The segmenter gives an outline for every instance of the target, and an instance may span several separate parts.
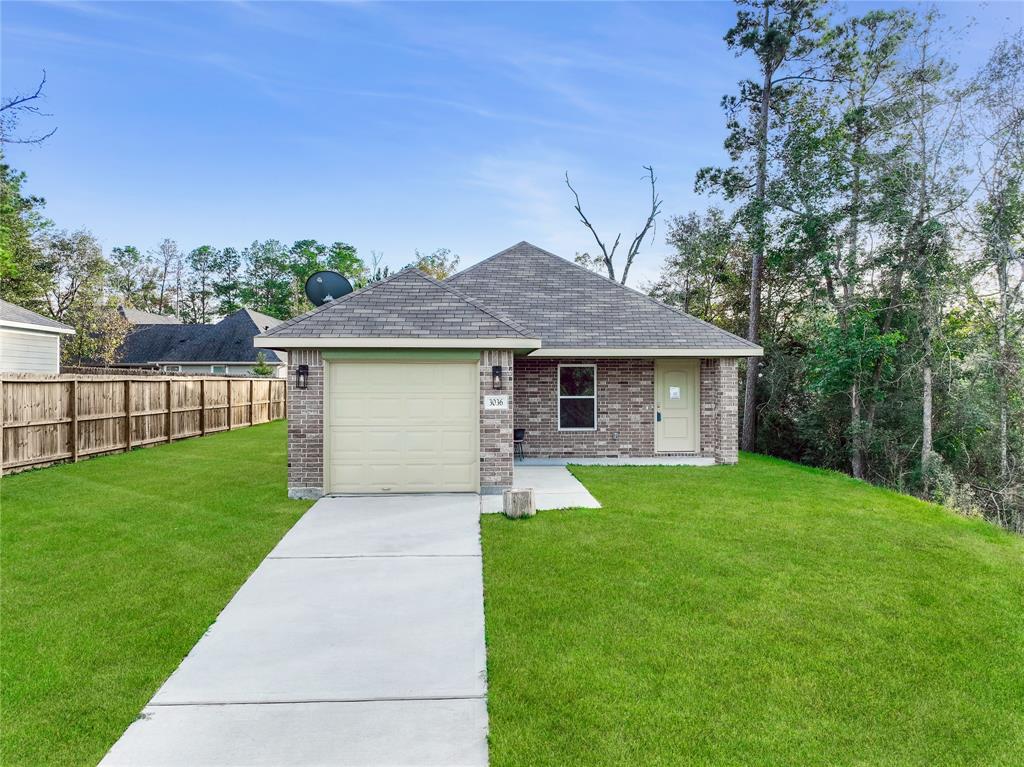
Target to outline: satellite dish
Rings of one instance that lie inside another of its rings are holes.
[[[312,274],[305,282],[305,293],[307,297],[315,306],[319,306],[343,296],[353,291],[353,287],[347,278],[334,271],[319,271]]]

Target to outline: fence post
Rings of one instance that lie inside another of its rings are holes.
[[[72,462],[77,463],[79,458],[78,453],[78,444],[79,440],[78,435],[78,414],[77,379],[71,380],[71,393],[70,412],[71,416],[70,429],[70,435]]]
[[[249,426],[255,425],[254,418],[254,379],[250,378],[249,395]]]
[[[230,378],[226,378],[227,386],[227,400],[228,406],[227,429],[229,432],[232,428],[232,383]]]
[[[125,452],[130,452],[132,443],[131,424],[131,379],[126,377],[124,390],[125,406],[125,430],[126,434],[125,439]]]
[[[4,396],[4,385],[2,380],[0,380],[0,476],[3,476],[4,448],[4,442],[3,433],[6,416],[6,408]]]
[[[200,378],[200,430],[201,436],[206,436],[206,409],[205,386],[205,378]]]
[[[172,442],[173,437],[172,424],[173,426],[172,403],[172,379],[168,379],[166,389],[167,414],[166,419],[166,429],[167,433],[166,438],[168,443]]]

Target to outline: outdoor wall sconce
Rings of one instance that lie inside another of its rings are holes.
[[[492,385],[494,389],[498,390],[502,389],[502,377],[503,373],[501,365],[492,366]]]
[[[302,390],[307,389],[308,382],[309,368],[307,364],[299,364],[296,369],[296,388]]]

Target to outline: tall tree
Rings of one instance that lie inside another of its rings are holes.
[[[94,237],[88,231],[80,230],[75,232],[59,231],[48,232],[41,240],[43,262],[50,279],[44,297],[48,315],[75,328],[75,335],[65,340],[62,346],[62,360],[75,363],[90,361],[111,363],[127,331],[127,325],[116,311],[116,299],[107,288],[111,269]]]
[[[981,244],[975,265],[977,277],[971,288],[972,303],[995,329],[991,342],[994,347],[986,362],[995,380],[995,406],[997,413],[997,481],[987,483],[1001,514],[1008,514],[1008,496],[1013,490],[1013,480],[1024,460],[1010,450],[1014,441],[1013,426],[1021,419],[1012,417],[1014,402],[1024,399],[1021,360],[1017,352],[1024,338],[1024,205],[1024,33],[1018,32],[997,44],[986,64],[971,82],[967,96],[974,147],[974,168],[980,184],[982,197],[969,224]],[[1014,526],[1024,531],[1024,512],[1022,508]]]
[[[237,249],[229,246],[220,250],[214,264],[215,277],[212,284],[212,288],[219,313],[226,316],[242,308],[242,269],[241,255]]]
[[[722,191],[728,199],[746,199],[742,213],[750,245],[751,262],[747,339],[755,343],[760,343],[762,288],[772,206],[768,197],[773,113],[783,118],[786,104],[795,91],[793,83],[813,78],[815,70],[813,58],[826,22],[818,13],[821,3],[816,0],[742,0],[736,23],[725,35],[726,44],[739,55],[752,54],[757,62],[758,78],[741,81],[738,96],[728,96],[723,99],[729,133],[725,146],[734,162],[742,161],[744,165],[727,168],[703,168],[697,174],[697,189]],[[741,448],[753,451],[756,441],[756,424],[758,367],[756,358],[748,358],[744,399]]]
[[[125,305],[146,311],[153,311],[157,305],[157,269],[135,246],[115,246],[111,251],[108,259],[111,267],[109,281],[111,287]]]
[[[257,311],[282,319],[286,319],[291,316],[294,294],[294,275],[288,250],[278,240],[267,240],[262,242],[256,240],[242,251],[243,271],[243,284],[240,294],[242,304]]]
[[[153,259],[157,273],[157,299],[156,312],[160,314],[173,314],[177,312],[177,290],[180,285],[181,256],[177,243],[173,240],[165,238],[161,241],[153,255]]]
[[[184,321],[192,323],[209,323],[217,313],[216,298],[214,289],[218,276],[217,270],[222,256],[219,250],[209,245],[204,245],[191,250],[187,256],[188,275],[185,281],[183,294],[179,299],[179,304],[183,309],[181,316]]]
[[[327,268],[337,271],[354,283],[365,280],[368,275],[368,268],[364,261],[359,257],[356,247],[347,243],[338,241],[331,244],[328,249]]]
[[[904,241],[917,304],[920,337],[921,397],[920,461],[923,493],[929,495],[937,462],[941,460],[934,447],[934,377],[936,336],[942,325],[941,316],[953,270],[954,215],[969,199],[961,184],[965,170],[961,161],[962,153],[958,95],[953,82],[955,70],[940,54],[947,48],[938,29],[940,18],[936,11],[930,10],[923,16],[910,41],[905,71],[901,73],[908,102],[906,127],[902,130],[902,139],[908,148],[908,161],[899,184],[906,191],[911,217]]]
[[[746,310],[745,277],[746,247],[736,230],[734,222],[720,208],[712,207],[702,215],[695,213],[670,218],[666,242],[675,251],[665,260],[659,280],[651,287],[651,294],[668,304],[678,306],[688,313],[730,329],[737,329],[738,316]]]
[[[848,438],[851,474],[859,478],[866,477],[865,452],[870,427],[865,422],[865,400],[869,409],[878,396],[873,372],[885,369],[886,351],[897,338],[889,336],[892,327],[878,326],[873,317],[878,295],[864,293],[864,279],[873,273],[886,271],[889,265],[888,253],[873,250],[871,244],[888,208],[887,194],[891,192],[890,169],[902,157],[906,146],[890,138],[905,121],[909,95],[897,76],[902,47],[913,25],[913,16],[903,12],[871,11],[862,16],[849,19],[837,27],[826,49],[829,85],[826,94],[826,138],[822,148],[830,171],[821,180],[836,191],[825,193],[834,201],[829,216],[834,229],[834,243],[823,251],[822,268],[827,295],[836,312],[841,333],[861,336],[859,343],[850,338],[843,348],[859,356],[849,364],[848,390],[850,409]],[[870,316],[854,320],[854,315],[866,311]],[[864,334],[876,336],[871,342]]]
[[[416,249],[414,262],[410,265],[438,280],[443,280],[452,275],[457,271],[460,258],[449,249],[441,247],[428,254],[424,254]]]
[[[48,282],[48,275],[43,265],[39,238],[51,225],[42,212],[45,202],[42,197],[26,194],[23,189],[26,179],[25,174],[0,161],[0,297],[15,303],[39,309],[42,303],[42,297]]]

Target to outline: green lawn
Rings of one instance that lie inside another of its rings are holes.
[[[309,504],[286,499],[285,425],[283,421],[178,443],[5,477],[0,482],[0,599],[0,681],[0,761],[4,765],[93,765],[104,754],[211,623],[240,585]]]
[[[511,521],[494,514],[483,519],[492,765],[886,765],[1024,765],[1024,542],[983,522],[966,520],[928,504],[840,476],[746,454],[736,467],[576,467],[574,472],[603,504],[603,509],[540,512],[534,519]]]

